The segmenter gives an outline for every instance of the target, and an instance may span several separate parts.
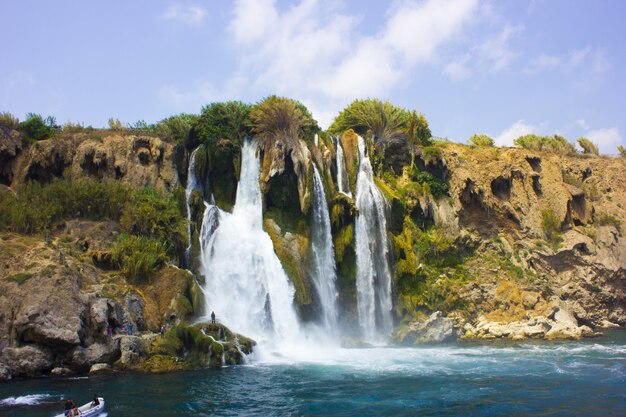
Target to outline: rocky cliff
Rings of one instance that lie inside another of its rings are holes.
[[[393,249],[394,341],[406,344],[473,338],[574,338],[596,335],[602,328],[626,326],[626,164],[623,158],[563,156],[511,148],[471,147],[443,142],[420,150],[412,167],[406,140],[377,143],[367,138],[377,184],[389,202],[387,217],[389,240]],[[121,369],[163,371],[213,364],[224,354],[227,362],[238,363],[255,343],[218,326],[183,324],[202,313],[198,284],[190,272],[162,263],[147,282],[128,281],[112,258],[111,248],[121,232],[119,220],[85,220],[78,214],[47,233],[19,234],[8,228],[0,233],[0,376],[4,378],[52,373],[84,372],[112,365]],[[310,212],[313,163],[322,175],[329,207],[337,267],[341,321],[346,328],[354,327],[356,319],[354,224],[358,212],[351,197],[337,192],[336,140],[341,140],[350,188],[354,196],[359,159],[354,131],[347,131],[337,139],[321,134],[316,143],[278,139],[264,143],[259,149],[264,207],[264,226],[296,291],[296,301],[302,321],[317,320],[316,300],[310,274]],[[27,181],[78,180],[86,177],[106,182],[118,181],[134,187],[151,187],[179,196],[191,152],[155,136],[107,131],[72,134],[22,147],[18,132],[4,129],[0,138],[0,178],[6,187],[0,192],[16,194]],[[240,165],[240,143],[222,139],[204,143],[196,155],[196,175],[204,183],[192,203],[193,240],[196,253],[204,199],[214,198],[222,209],[233,208]],[[137,336],[127,335],[126,324],[144,332]],[[163,322],[168,324],[168,333],[162,338],[156,334]],[[109,325],[115,330],[112,338],[106,334]]]

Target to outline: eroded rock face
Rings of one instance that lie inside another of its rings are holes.
[[[417,321],[410,324],[404,329],[399,329],[394,336],[395,341],[402,344],[423,344],[448,342],[456,340],[459,336],[459,332],[457,322],[452,318],[444,316],[442,312],[438,311],[433,313],[426,319],[422,321]]]
[[[265,140],[262,144],[263,158],[261,162],[261,169],[260,180],[262,193],[267,194],[273,186],[276,199],[275,207],[285,207],[292,203],[289,197],[293,186],[289,177],[294,177],[301,213],[307,213],[311,204],[311,189],[312,177],[311,154],[304,140],[281,136],[270,140]],[[279,198],[282,193],[286,198]],[[277,190],[278,186],[282,190]]]
[[[45,140],[34,143],[20,156],[15,181],[22,182],[29,180],[48,182],[55,178],[75,179],[89,177],[107,181],[114,180],[138,187],[150,186],[171,191],[178,185],[178,177],[174,163],[175,146],[156,137],[118,134],[107,131],[101,139],[82,133]]]
[[[16,157],[22,150],[21,138],[19,132],[15,130],[2,127],[0,127],[0,184],[10,185],[15,174]]]
[[[40,347],[32,345],[26,345],[28,346],[7,348],[3,352],[3,356],[10,366],[12,376],[34,376],[43,374],[51,370],[53,366],[53,356],[50,350]]]

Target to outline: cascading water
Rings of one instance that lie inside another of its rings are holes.
[[[271,239],[262,227],[262,201],[259,183],[259,161],[256,155],[256,142],[247,140],[242,149],[241,171],[233,214],[221,211],[217,216],[207,208],[202,234],[202,267],[206,280],[204,291],[207,311],[214,311],[221,322],[233,330],[260,341],[268,340],[281,341],[295,340],[299,337],[300,327],[293,304],[295,291],[288,279],[275,253]],[[211,224],[218,224],[211,233]],[[219,218],[219,222],[214,222],[215,217]]]
[[[356,189],[356,206],[358,210],[355,233],[357,266],[357,298],[359,322],[363,337],[369,341],[379,341],[390,333],[393,324],[392,317],[391,276],[388,258],[388,248],[385,213],[387,203],[382,194],[374,182],[372,166],[367,156],[363,138],[358,136],[358,146],[360,161]]]
[[[348,177],[346,168],[345,163],[344,155],[340,140],[341,139],[337,138],[336,166],[337,168],[337,185],[339,193],[341,193],[351,198],[352,196],[349,185]]]
[[[311,224],[313,260],[314,265],[313,282],[319,298],[323,327],[328,334],[333,335],[337,333],[337,305],[336,274],[334,253],[329,214],[322,181],[316,166],[314,165],[313,189],[312,226]]]
[[[191,215],[190,198],[192,191],[198,188],[198,184],[195,173],[195,155],[199,148],[194,149],[189,158],[188,170],[187,177],[187,184],[185,192],[186,200],[186,210],[188,225],[188,245],[185,252],[185,258],[188,266],[191,264],[190,253],[191,255],[192,239],[192,230]]]

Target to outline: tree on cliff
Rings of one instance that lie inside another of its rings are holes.
[[[577,140],[577,142],[581,147],[583,149],[583,153],[588,154],[598,155],[599,154],[599,150],[597,145],[587,138],[582,137]]]
[[[316,120],[314,120],[311,114],[303,104],[294,100],[282,97],[274,96],[270,96],[260,102],[253,107],[250,112],[248,125],[250,129],[251,133],[263,140],[275,138],[283,135],[288,139],[294,139],[303,138],[308,141],[312,141],[314,134],[320,130]]]
[[[620,153],[621,158],[622,157],[626,157],[626,147],[625,149],[622,145],[618,145],[617,148]]]
[[[366,99],[364,100],[355,100],[336,117],[328,130],[331,134],[341,134],[346,130],[351,128],[359,135],[364,136],[371,132],[377,142],[385,142],[405,135],[408,121],[410,113],[401,107],[395,106],[388,101],[384,102],[377,99]]]
[[[575,146],[564,137],[559,135],[547,136],[540,136],[533,134],[527,134],[514,140],[514,144],[518,147],[530,150],[548,152],[564,155],[572,155],[576,153]]]
[[[428,125],[428,122],[424,115],[416,113],[416,111],[412,111],[407,118],[407,125],[405,133],[411,154],[411,167],[414,167],[415,152],[417,147],[422,146],[428,146],[432,145],[431,137],[432,135]]]
[[[475,134],[468,139],[468,143],[469,145],[478,147],[481,146],[494,146],[494,141],[492,138],[485,134]]]
[[[250,112],[252,106],[248,104],[238,101],[229,101],[227,102],[216,102],[203,107],[202,111],[199,117],[195,122],[189,133],[189,138],[191,142],[204,142],[222,139],[227,139],[235,143],[241,143],[245,137],[251,134],[247,125]]]
[[[53,116],[49,116],[44,119],[40,114],[28,113],[26,119],[19,124],[19,130],[23,135],[24,139],[29,142],[47,139],[60,131],[61,127],[56,124],[56,120]]]

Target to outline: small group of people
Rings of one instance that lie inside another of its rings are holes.
[[[72,399],[68,399],[65,401],[64,410],[65,410],[64,415],[67,417],[73,417],[78,416],[82,414],[81,410],[77,406]],[[94,394],[91,404],[91,409],[100,405],[100,403],[97,394]]]

